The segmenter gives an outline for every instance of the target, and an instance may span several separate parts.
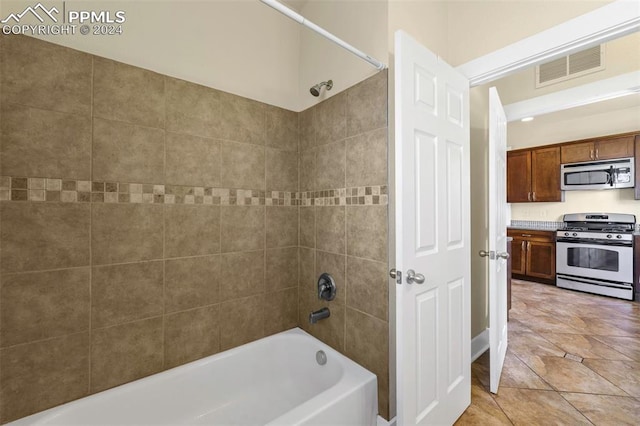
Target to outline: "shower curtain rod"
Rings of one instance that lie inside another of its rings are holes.
[[[276,0],[259,0],[263,3],[271,7],[284,15],[324,37],[359,57],[375,67],[377,70],[382,70],[388,67],[385,64],[359,50],[321,27],[303,17],[303,16]]]

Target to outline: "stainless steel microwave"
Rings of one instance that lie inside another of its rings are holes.
[[[634,187],[634,157],[620,159],[578,163],[561,164],[561,190],[568,190],[616,189]]]

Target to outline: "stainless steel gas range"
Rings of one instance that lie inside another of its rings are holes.
[[[629,300],[633,300],[633,235],[636,219],[633,214],[581,213],[564,215],[564,228],[557,230],[556,247],[556,286]]]

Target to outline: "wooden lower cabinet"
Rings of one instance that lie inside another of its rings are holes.
[[[556,264],[555,235],[555,231],[547,231],[512,229],[508,229],[508,236],[513,237],[512,246],[512,275],[516,278],[540,282],[550,284],[555,284]]]

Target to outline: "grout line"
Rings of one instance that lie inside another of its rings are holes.
[[[167,208],[163,204],[162,213],[162,290],[162,351],[161,355],[162,365],[162,370],[166,370],[166,349],[167,345],[166,338],[166,317],[167,315],[166,308],[166,227]],[[163,126],[163,183],[166,193],[167,167],[167,98],[166,77],[163,77],[162,81],[163,85],[163,101],[164,105]]]
[[[572,407],[581,415],[586,419],[589,424],[594,425],[595,425],[582,411],[572,404],[569,400],[564,397],[563,392],[558,391],[557,394]],[[571,392],[565,392],[568,393],[573,393]]]
[[[92,320],[93,306],[93,270],[91,266],[93,262],[92,240],[93,236],[93,203],[89,203],[89,319],[89,337],[88,360],[88,385],[87,394],[91,394],[92,384],[92,378],[93,364],[92,360],[93,338],[93,324]],[[91,135],[89,166],[89,175],[92,182],[93,180],[93,164],[94,142],[94,99],[95,63],[95,56],[91,55],[91,91],[90,114],[90,129]]]

